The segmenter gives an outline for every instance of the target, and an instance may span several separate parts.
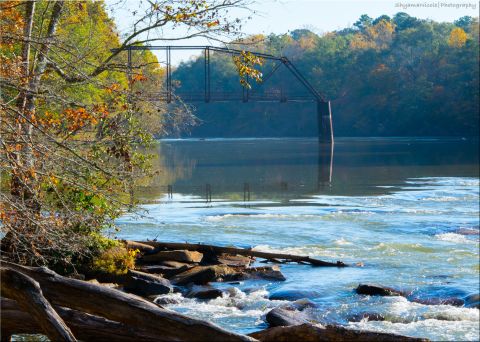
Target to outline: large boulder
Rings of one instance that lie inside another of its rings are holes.
[[[157,263],[163,261],[172,261],[188,263],[198,263],[203,259],[203,254],[199,252],[194,251],[182,250],[174,250],[170,251],[160,251],[153,254],[149,254],[145,255],[140,260],[145,263],[150,263],[154,262]]]
[[[401,291],[389,287],[379,286],[381,285],[365,284],[360,284],[355,290],[357,294],[365,295],[378,296],[405,296],[405,293]]]
[[[300,300],[277,307],[268,312],[265,318],[270,327],[281,326],[286,326],[297,325],[310,322],[315,321],[313,317],[309,313],[309,311],[305,309],[315,307],[314,303],[307,299],[300,299]]]
[[[146,297],[147,296],[166,294],[172,292],[173,288],[170,282],[166,279],[157,275],[150,274],[133,270],[129,270],[127,274],[125,283],[124,284],[124,290],[127,292]]]
[[[266,316],[266,321],[270,327],[300,325],[298,324],[308,323],[308,318],[300,311],[287,307],[277,307],[268,312]]]
[[[210,266],[196,266],[171,278],[172,282],[177,285],[187,285],[189,284],[204,285],[210,282],[223,280],[231,277],[239,273],[234,269],[225,265],[214,265]]]
[[[274,327],[248,335],[262,342],[289,342],[293,341],[312,342],[325,341],[348,342],[352,341],[361,342],[368,342],[372,341],[381,342],[389,342],[410,341],[415,342],[428,341],[427,339],[415,338],[393,334],[354,330],[347,329],[339,326],[330,326],[314,325],[306,323],[301,325],[278,327]]]

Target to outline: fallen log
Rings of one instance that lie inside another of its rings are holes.
[[[96,316],[59,306],[54,306],[55,310],[67,324],[78,339],[85,341],[110,342],[128,342],[138,340],[149,342],[159,341],[158,337],[136,327],[127,325]],[[22,310],[16,301],[4,298],[1,298],[1,332],[2,336],[9,336],[13,334],[39,334],[43,333],[42,329],[35,321],[30,314]]]
[[[39,326],[44,334],[48,336],[51,341],[77,341],[75,337],[69,328],[47,300],[46,301],[38,282],[26,275],[18,271],[8,268],[2,267],[0,270],[0,276],[1,280],[0,285],[2,295],[15,300],[19,303],[20,307],[31,315]]]
[[[1,261],[2,266],[11,268],[27,275],[36,280],[40,285],[46,298],[53,304],[70,308],[105,318],[144,330],[158,337],[158,341],[177,341],[181,340],[196,341],[255,341],[247,336],[227,331],[211,323],[191,318],[169,310],[164,309],[153,303],[147,301],[140,297],[102,286],[74,279],[63,277],[50,270],[40,267],[28,267]]]
[[[209,253],[222,254],[222,253],[234,255],[240,255],[263,258],[264,259],[283,259],[287,261],[298,262],[305,262],[314,266],[335,267],[344,267],[348,265],[340,261],[334,262],[328,262],[312,258],[308,256],[301,256],[288,254],[264,252],[241,248],[229,247],[224,247],[202,244],[180,243],[163,242],[153,241],[143,241],[141,242],[137,242],[152,246],[158,249],[162,249],[177,250],[181,249],[200,252],[203,253]]]

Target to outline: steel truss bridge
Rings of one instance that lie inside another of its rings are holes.
[[[324,96],[314,88],[291,61],[286,57],[279,57],[264,53],[211,46],[131,46],[124,49],[128,55],[128,74],[131,78],[133,68],[132,61],[132,55],[134,51],[164,51],[166,58],[166,85],[164,90],[151,93],[152,101],[163,101],[170,103],[178,97],[185,102],[229,102],[233,101],[250,102],[308,102],[317,104],[317,113],[319,132],[319,143],[334,143],[330,100],[326,100]],[[274,66],[262,77],[262,84],[266,83],[279,69],[284,68],[290,72],[307,91],[307,94],[291,94],[279,89],[258,91],[242,87],[242,92],[212,91],[211,53],[218,53],[227,54],[233,56],[238,56],[245,52],[248,52],[265,60],[272,61]],[[174,90],[172,79],[172,70],[171,51],[182,51],[189,50],[202,52],[204,61],[204,83],[202,91],[192,91]]]

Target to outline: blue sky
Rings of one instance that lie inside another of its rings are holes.
[[[398,12],[405,12],[415,17],[440,21],[453,21],[464,15],[478,16],[480,3],[476,0],[443,0],[439,1],[421,0],[373,0],[369,1],[355,0],[257,0],[250,8],[256,12],[252,19],[244,23],[243,31],[247,34],[254,34],[259,33],[266,34],[273,33],[280,34],[300,28],[307,28],[319,34],[351,26],[364,13],[374,18],[384,14],[391,16]],[[116,4],[117,9],[113,16],[118,28],[122,32],[130,26],[133,20],[128,11],[142,6],[142,2],[138,0],[120,0],[120,4],[124,9],[118,9],[119,0],[106,0],[107,6]],[[429,6],[445,4],[455,4],[460,6],[454,7],[398,7],[404,5],[421,4]],[[203,39],[188,40],[177,44],[190,45],[205,45],[210,43]],[[177,53],[173,58],[174,63],[189,58],[189,53]],[[233,13],[231,15],[246,16],[245,12]],[[157,45],[163,45],[160,41]]]

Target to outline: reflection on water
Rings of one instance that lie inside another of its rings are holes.
[[[150,185],[141,187],[140,194],[146,199],[155,199],[161,194],[167,192],[168,185],[172,185],[173,192],[205,197],[207,186],[211,189],[213,196],[243,199],[247,188],[250,194],[250,199],[266,199],[279,198],[290,199],[319,193],[343,195],[374,195],[388,192],[390,187],[400,186],[406,178],[441,176],[478,176],[478,141],[465,141],[457,139],[410,139],[406,138],[390,139],[340,139],[333,145],[320,145],[316,139],[259,139],[165,140],[160,142],[158,146],[157,176]]]
[[[157,162],[160,172],[156,182],[139,190],[147,202],[141,215],[126,215],[117,221],[122,230],[119,237],[129,239],[154,239],[182,242],[186,241],[256,248],[262,250],[307,255],[331,261],[342,260],[351,264],[362,262],[366,267],[330,268],[315,268],[305,265],[282,265],[282,272],[288,277],[286,282],[249,281],[238,284],[215,284],[225,290],[225,296],[209,301],[184,298],[177,293],[172,294],[178,301],[169,308],[211,321],[238,332],[246,333],[266,327],[262,318],[268,310],[285,302],[269,299],[269,295],[284,291],[308,297],[318,305],[311,314],[320,322],[333,322],[363,329],[393,332],[439,340],[479,340],[479,310],[474,308],[418,304],[401,297],[368,297],[356,295],[353,290],[360,283],[377,283],[410,291],[418,298],[462,298],[479,293],[479,198],[478,141],[419,139],[338,139],[332,154],[313,139],[246,139],[242,140],[214,140],[162,141],[159,145],[160,157]],[[349,318],[366,312],[381,315],[386,320],[349,323]],[[206,184],[210,185],[212,201],[206,204]],[[171,199],[165,194],[168,185],[173,186]],[[245,194],[246,183],[250,192],[250,202]]]

